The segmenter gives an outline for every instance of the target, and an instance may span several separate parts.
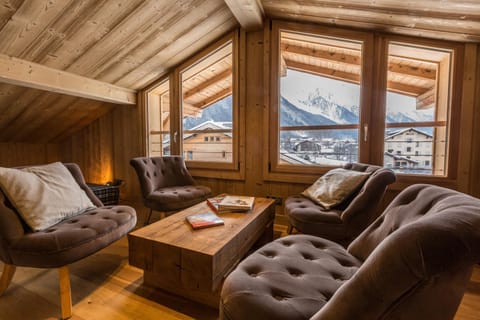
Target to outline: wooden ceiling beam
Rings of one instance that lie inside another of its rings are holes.
[[[136,105],[136,91],[78,75],[60,70],[47,67],[43,65],[2,54],[0,54],[0,82],[32,88],[84,98],[111,103],[132,105]]]
[[[290,60],[286,60],[287,66],[288,68],[332,79],[337,80],[343,81],[356,84],[360,84],[360,75],[355,73],[351,73],[333,69],[311,65]],[[410,96],[416,97],[431,89],[427,88],[410,85],[392,81],[388,81],[387,86],[388,91],[394,92]]]
[[[298,62],[291,60],[285,59],[288,68],[300,71],[333,79],[358,84],[360,83],[360,74],[350,73],[338,70],[323,67],[307,64]]]
[[[420,95],[416,97],[416,108],[417,110],[421,110],[430,108],[435,104],[436,100],[436,92],[435,87],[432,87],[431,89]]]
[[[397,93],[409,96],[416,97],[424,93],[430,89],[431,88],[427,88],[415,86],[397,82],[391,81],[387,81],[387,89],[388,91]]]
[[[263,24],[263,19],[264,13],[262,3],[258,0],[224,0],[227,5],[235,17],[242,27],[248,31],[262,28]]]
[[[350,64],[356,65],[360,65],[361,61],[361,55],[354,55],[336,52],[314,48],[305,47],[289,44],[281,44],[281,50],[290,53],[308,56],[313,58],[320,59],[329,60],[334,62]]]
[[[287,44],[282,44],[282,50],[289,53],[307,56],[314,59],[328,60],[333,62],[349,64],[357,66],[360,66],[361,60],[360,54],[359,56],[347,54],[331,52],[327,50],[321,50],[314,48],[310,48]],[[388,69],[389,71],[405,75],[422,79],[432,80],[436,80],[436,69],[422,67],[422,68],[413,67],[394,62],[388,62]]]
[[[399,64],[400,63],[389,62],[388,65],[388,71],[400,74],[423,79],[436,80],[437,74],[436,69],[423,68],[419,67],[420,68]]]
[[[232,87],[228,87],[209,97],[201,101],[191,105],[199,109],[203,109],[208,106],[232,94]]]
[[[186,91],[183,96],[185,100],[189,99],[189,98],[198,93],[199,93],[209,87],[221,81],[226,80],[230,77],[231,80],[232,70],[233,69],[229,68],[199,84],[190,90]]]

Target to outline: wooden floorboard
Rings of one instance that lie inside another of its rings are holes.
[[[142,285],[142,271],[128,264],[128,245],[126,236],[110,246],[89,257],[71,265],[70,274],[72,291],[73,315],[71,319],[76,320],[114,319],[118,320],[137,319],[147,320],[198,319],[213,320],[218,318],[218,310],[160,291]],[[0,298],[0,319],[18,320],[31,319],[58,319],[60,315],[60,304],[58,286],[58,272],[54,270],[35,269],[18,267],[10,286]],[[475,270],[455,320],[480,320],[480,266],[476,266]],[[285,228],[277,226],[276,231],[276,236],[285,235]],[[1,271],[4,266],[0,261]]]

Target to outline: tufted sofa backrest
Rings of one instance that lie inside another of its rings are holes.
[[[162,157],[139,157],[131,159],[130,163],[138,175],[143,197],[146,197],[156,190],[160,188],[175,186],[195,185],[195,182],[187,170],[184,160],[181,156],[164,156]]]
[[[366,260],[371,253],[376,249],[379,244],[383,241],[391,234],[415,222],[422,223],[446,220],[449,224],[449,214],[455,219],[461,211],[462,217],[466,214],[465,211],[480,214],[480,200],[466,195],[453,190],[436,186],[424,184],[417,184],[409,187],[402,191],[391,203],[385,210],[381,216],[375,221],[350,244],[348,251],[362,261]],[[472,217],[477,218],[474,214]],[[470,208],[476,206],[476,208]]]
[[[471,275],[473,267],[480,259],[480,200],[453,190],[429,185],[413,185],[401,192],[379,218],[348,246],[349,252],[364,262],[352,278],[341,287],[332,298],[312,319],[352,319],[352,314],[357,319],[453,319]]]
[[[371,174],[358,192],[350,196],[350,200],[344,201],[347,205],[343,210],[341,214],[341,218],[347,226],[351,235],[355,237],[362,231],[372,222],[376,219],[381,212],[379,212],[379,207],[381,200],[389,185],[395,182],[396,178],[395,174],[392,170],[373,165],[357,163],[349,163],[344,166],[345,169],[353,170],[363,172],[370,172]]]

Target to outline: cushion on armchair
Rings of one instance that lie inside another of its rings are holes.
[[[29,226],[35,231],[43,230],[48,228],[67,218],[74,216],[94,207],[95,206],[75,180],[67,168],[61,162],[56,162],[51,164],[20,169],[4,168],[0,168],[0,186],[12,204],[17,210],[25,222]]]
[[[360,188],[369,176],[371,172],[362,172],[338,168],[329,171],[321,177],[301,194],[327,209],[329,209],[341,203],[353,193]]]

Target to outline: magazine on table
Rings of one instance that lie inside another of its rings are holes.
[[[217,216],[215,213],[211,212],[203,212],[205,213],[200,213],[192,215],[186,217],[186,220],[189,222],[193,229],[199,229],[211,227],[220,225],[224,225],[224,220]]]

